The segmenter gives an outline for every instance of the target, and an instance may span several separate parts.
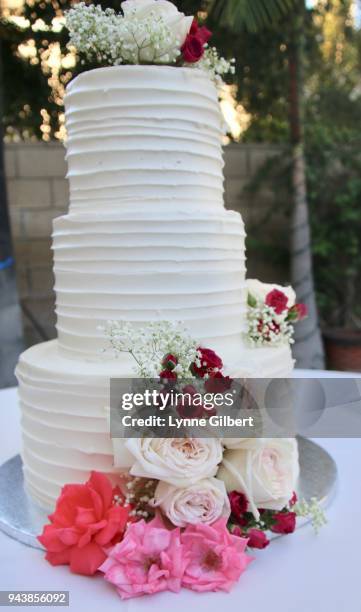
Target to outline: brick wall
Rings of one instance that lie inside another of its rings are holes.
[[[68,207],[68,187],[65,179],[66,169],[63,146],[58,143],[45,144],[39,143],[19,143],[5,145],[5,158],[8,194],[11,223],[17,268],[17,279],[19,292],[23,308],[26,343],[29,345],[55,336],[55,327],[52,263],[50,236],[53,218],[65,213]],[[257,196],[246,196],[244,190],[250,179],[268,158],[280,152],[279,147],[257,144],[233,144],[225,147],[225,199],[227,208],[238,210],[242,213],[246,226],[254,223],[270,205],[271,191],[264,188]],[[279,280],[283,272],[276,269],[261,258],[254,257],[248,263],[249,274],[268,280]]]

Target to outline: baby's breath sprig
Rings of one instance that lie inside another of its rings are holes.
[[[171,354],[177,356],[177,363],[173,370],[178,379],[188,379],[192,376],[189,371],[190,364],[195,361],[197,354],[197,344],[181,322],[175,322],[163,321],[150,323],[145,327],[138,327],[129,322],[119,321],[109,321],[103,330],[116,354],[127,352],[132,356],[136,363],[136,374],[142,378],[157,378],[163,368],[162,362],[166,354]]]
[[[292,509],[298,516],[303,518],[310,517],[315,533],[318,533],[321,528],[327,524],[327,519],[324,512],[320,506],[319,502],[316,497],[312,497],[308,503],[305,499],[296,502]]]

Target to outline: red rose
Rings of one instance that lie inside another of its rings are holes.
[[[256,528],[251,528],[245,535],[248,539],[248,546],[252,548],[263,549],[267,547],[270,543],[264,531]]]
[[[196,19],[194,19],[190,30],[181,48],[184,60],[188,63],[194,63],[198,61],[203,56],[204,52],[204,46],[208,41],[212,34],[205,26],[199,27]]]
[[[98,472],[92,472],[88,481],[84,484],[69,484],[64,486],[57,501],[54,513],[48,517],[52,523],[44,526],[43,532],[38,539],[47,551],[46,558],[52,565],[69,565],[72,572],[85,575],[93,575],[108,556],[104,553],[104,547],[110,546],[121,540],[126,527],[129,511],[128,507],[114,505],[114,496],[117,491],[113,489],[110,480],[104,475]]]
[[[177,373],[171,370],[164,370],[160,372],[159,377],[162,379],[166,380],[173,381],[177,380]]]
[[[242,492],[232,491],[228,495],[233,516],[238,520],[240,520],[245,512],[247,512],[248,505],[248,501],[246,497]]]
[[[297,322],[307,317],[308,313],[308,309],[306,305],[306,304],[301,303],[297,303],[289,309],[288,314],[288,318],[289,320]]]
[[[232,383],[232,379],[228,376],[224,376],[220,371],[210,374],[210,377],[206,380],[204,384],[205,390],[209,393],[223,393],[231,388]]]
[[[277,522],[271,526],[271,530],[275,533],[284,534],[289,534],[295,531],[296,523],[296,513],[292,512],[280,512],[273,515],[273,519]]]
[[[188,63],[195,63],[200,60],[204,53],[204,43],[196,36],[188,34],[186,39],[184,43],[181,48],[184,60]]]
[[[161,363],[162,366],[167,370],[173,370],[176,366],[178,364],[178,360],[177,357],[172,354],[166,354]]]
[[[198,347],[198,349],[200,365],[198,366],[195,362],[191,364],[190,368],[192,373],[196,376],[202,378],[207,374],[210,374],[218,370],[219,370],[223,367],[223,363],[221,359],[213,350],[205,348]]]
[[[271,307],[275,310],[276,314],[281,314],[287,307],[288,298],[283,292],[276,289],[274,289],[266,295],[265,302],[266,305]]]

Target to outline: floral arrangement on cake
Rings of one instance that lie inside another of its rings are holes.
[[[264,283],[250,278],[247,282],[247,304],[248,308],[247,313],[248,330],[247,331],[247,338],[250,344],[255,347],[266,346],[277,346],[284,343],[289,344],[293,343],[294,324],[303,319],[307,316],[307,308],[305,304],[295,302],[296,297],[294,290],[290,287],[285,287]]]
[[[262,549],[269,545],[269,534],[291,534],[295,529],[298,516],[311,515],[316,530],[324,524],[325,518],[316,501],[298,501],[295,492],[299,470],[297,441],[292,438],[147,438],[118,439],[114,449],[114,464],[123,467],[109,476],[93,471],[85,484],[68,484],[63,487],[54,511],[38,539],[46,550],[46,559],[53,565],[69,565],[72,572],[90,576],[97,572],[113,585],[122,599],[165,591],[178,592],[183,588],[199,592],[210,591],[230,591],[252,560],[248,549]],[[109,322],[106,330],[111,346],[117,353],[127,351],[133,355],[138,376],[156,374],[164,385],[168,386],[188,378],[210,384],[221,379],[224,388],[233,382],[225,374],[222,359],[210,348],[201,347],[174,323],[153,323],[147,330],[119,322]]]
[[[101,66],[127,64],[151,64],[194,67],[207,71],[213,79],[217,80],[228,73],[234,73],[234,60],[229,61],[219,56],[216,48],[208,46],[208,42],[213,34],[204,26],[199,26],[197,19],[185,15],[179,11],[173,3],[166,0],[127,0],[121,3],[122,14],[109,8],[104,10],[98,5],[87,5],[83,2],[78,3],[66,13],[66,26],[69,30],[70,46],[74,47],[82,60]]]

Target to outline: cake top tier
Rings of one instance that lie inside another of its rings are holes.
[[[66,112],[68,176],[70,184],[70,211],[111,210],[130,208],[140,210],[152,206],[161,211],[172,209],[185,210],[216,210],[223,206],[223,165],[221,145],[222,123],[216,88],[205,72],[197,69],[162,66],[127,65],[92,70],[81,74],[68,85],[65,101]]]

